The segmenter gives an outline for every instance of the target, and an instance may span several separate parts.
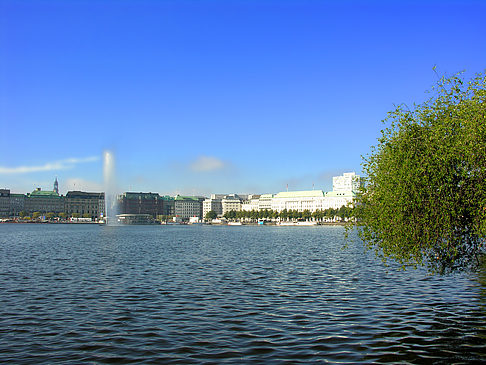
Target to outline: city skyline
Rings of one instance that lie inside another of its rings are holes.
[[[366,155],[377,142],[387,113],[402,103],[411,107],[427,99],[427,93],[440,76],[465,71],[465,77],[484,71],[486,55],[484,15],[486,4],[479,1],[372,2],[272,1],[146,1],[117,2],[3,1],[0,5],[0,50],[0,128],[0,187],[19,193],[51,188],[53,179],[58,176],[60,190],[103,191],[102,153],[107,149],[115,152],[119,191],[159,191],[165,194],[202,195],[219,192],[259,193],[292,190],[330,189],[330,177],[349,171],[361,174],[361,155]]]
[[[257,194],[212,194],[208,196],[186,196],[178,195],[172,196],[161,194],[157,192],[116,192],[108,189],[102,192],[69,191],[64,195],[58,188],[58,178],[54,181],[52,190],[44,190],[37,188],[30,193],[23,194],[13,193],[8,189],[0,189],[0,217],[16,219],[31,215],[54,218],[82,218],[90,221],[127,214],[132,215],[148,214],[155,220],[159,215],[172,216],[183,219],[197,218],[201,219],[211,212],[221,217],[230,212],[264,212],[273,216],[273,211],[285,215],[287,211],[298,212],[327,212],[332,215],[334,211],[340,209],[344,215],[348,206],[352,204],[357,191],[361,185],[361,177],[353,172],[349,172],[332,178],[332,191],[325,192],[321,190],[291,191]],[[108,176],[113,163],[112,154],[106,153],[105,170]],[[106,187],[113,187],[107,182]]]
[[[20,192],[12,190],[8,187],[0,188],[0,190],[7,190],[14,194],[28,195],[34,192],[53,192],[59,196],[63,196],[69,192],[96,193],[101,193],[106,194],[105,186],[101,185],[99,189],[92,189],[89,191],[74,187],[73,189],[68,189],[64,191],[59,188],[60,183],[57,176],[52,182],[50,187],[35,186],[31,191],[24,191]],[[287,185],[283,190],[267,192],[251,192],[247,193],[234,191],[230,191],[222,192],[212,191],[206,194],[192,195],[195,197],[210,197],[215,195],[218,196],[237,195],[241,196],[256,195],[272,195],[286,191],[289,192],[289,188]],[[356,185],[349,189],[350,191],[357,192],[362,177],[354,172],[345,172],[341,175],[332,177],[328,183],[333,188],[326,190],[321,188],[317,188],[313,185],[310,189],[300,190],[290,190],[296,192],[316,191],[329,192],[334,190],[334,185],[336,184],[335,179],[348,175],[353,175],[353,179],[356,179]],[[187,194],[172,194],[159,191],[144,191],[130,190],[120,191],[122,190],[116,192],[116,196],[120,196],[127,193],[146,194],[158,194],[161,196],[169,196],[173,197],[180,196],[192,196]]]

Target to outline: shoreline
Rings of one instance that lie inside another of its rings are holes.
[[[168,224],[164,223],[158,224],[148,224],[148,225],[153,226],[161,225],[162,226],[226,226],[230,227],[247,226],[263,226],[286,227],[312,227],[325,226],[338,225],[343,226],[347,224],[347,222],[320,222],[316,224],[282,224],[282,225],[274,223],[263,224],[253,223],[244,223],[236,225],[232,224],[222,223],[204,223],[192,224],[184,223]],[[3,221],[5,222],[0,222],[0,224],[49,224],[84,225],[97,225],[104,226],[104,223],[94,222],[74,222],[64,221],[60,222],[38,221]],[[146,224],[122,224],[118,226],[128,226],[145,225],[146,227]]]

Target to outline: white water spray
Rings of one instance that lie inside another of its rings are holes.
[[[105,219],[108,225],[117,225],[117,219],[116,215],[118,214],[117,203],[117,196],[118,190],[116,182],[115,167],[115,161],[113,152],[107,150],[104,151],[103,160],[104,187],[105,189],[105,204],[106,208],[105,215]]]

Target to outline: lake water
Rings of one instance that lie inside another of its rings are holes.
[[[486,273],[431,277],[421,270],[396,271],[393,267],[387,268],[356,239],[343,249],[343,228],[338,226],[312,227],[124,226],[1,224],[0,229],[0,363],[183,363],[362,363],[466,363],[486,361]]]

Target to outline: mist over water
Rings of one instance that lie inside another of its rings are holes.
[[[115,159],[113,151],[105,150],[103,156],[103,172],[104,178],[105,200],[105,204],[106,208],[105,217],[108,225],[117,225],[117,220],[116,216],[118,213],[118,206],[117,202],[118,188],[116,178]]]

